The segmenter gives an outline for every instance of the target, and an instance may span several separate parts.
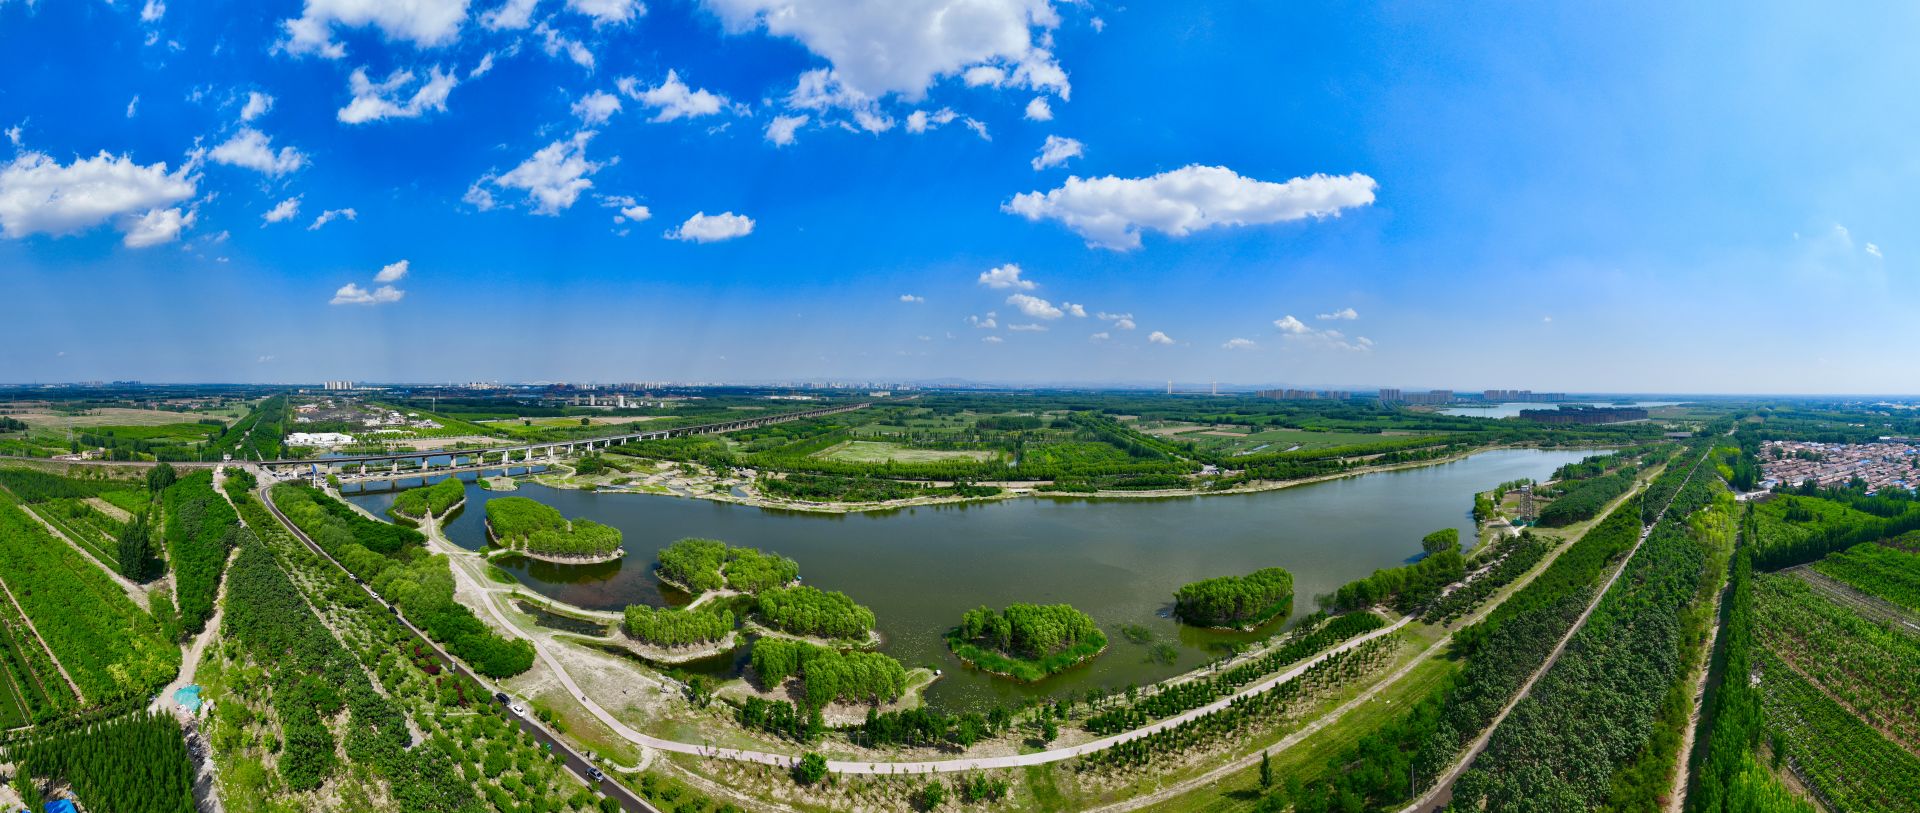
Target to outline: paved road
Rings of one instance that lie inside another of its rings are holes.
[[[592,764],[569,744],[554,735],[532,718],[506,712],[509,718],[517,720],[521,728],[554,753],[561,756],[565,765],[585,781]],[[400,614],[366,584],[355,579],[355,583],[377,603],[388,608],[396,620],[409,630],[422,642],[438,654],[448,667],[473,680],[492,694],[501,692],[500,688],[490,680],[473,672]],[[624,809],[644,813],[661,813],[656,808],[624,786],[608,777],[588,784],[620,802]],[[350,574],[341,564],[317,545],[283,515],[266,493],[273,485],[269,482],[260,488],[256,495],[287,530],[313,552]]]
[[[1400,813],[1436,813],[1446,808],[1451,800],[1452,789],[1459,778],[1486,748],[1494,732],[1519,703],[1528,696],[1535,683],[1551,669],[1626,568],[1671,505],[1671,497],[1651,524],[1644,525],[1634,545],[1561,639],[1545,661],[1535,670],[1447,773],[1438,778],[1434,786],[1413,803],[1402,809]],[[1701,462],[1697,461],[1673,496],[1679,494],[1698,470]]]

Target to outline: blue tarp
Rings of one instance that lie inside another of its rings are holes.
[[[193,714],[197,714],[200,710],[201,700],[199,695],[201,687],[197,685],[190,685],[177,690],[174,694],[174,700],[178,706]]]
[[[69,800],[62,799],[48,802],[44,805],[45,813],[78,813],[75,805]]]

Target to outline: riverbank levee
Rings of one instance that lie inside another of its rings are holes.
[[[1169,617],[1173,591],[1189,581],[1278,565],[1295,573],[1295,616],[1313,611],[1313,597],[1419,554],[1421,537],[1440,527],[1457,527],[1472,539],[1471,496],[1492,484],[1522,478],[1545,479],[1557,467],[1589,455],[1584,451],[1500,450],[1450,462],[1351,477],[1265,493],[1150,500],[1008,500],[979,505],[919,507],[886,514],[827,515],[778,511],[711,501],[556,489],[525,482],[513,493],[623,530],[630,554],[620,561],[596,565],[554,565],[515,558],[494,563],[531,592],[577,607],[617,614],[630,604],[679,605],[690,597],[660,583],[653,573],[658,551],[682,537],[708,537],[797,559],[803,583],[844,593],[876,613],[883,651],[909,667],[941,668],[946,676],[928,689],[928,703],[946,709],[1154,683],[1219,658],[1223,647],[1259,641],[1283,627],[1277,622],[1250,634],[1185,628]],[[967,609],[1016,603],[1069,603],[1091,615],[1112,641],[1106,656],[1034,684],[1019,684],[967,669],[948,652],[942,636]],[[497,493],[469,486],[468,507],[444,529],[449,542],[476,551],[485,545],[484,503]],[[738,651],[685,666],[686,672],[724,679],[737,671]],[[380,516],[392,495],[348,495]],[[1128,624],[1147,628],[1151,640],[1137,644],[1119,633]],[[1152,658],[1162,646],[1171,650],[1171,663]]]

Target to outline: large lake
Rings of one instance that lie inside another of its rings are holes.
[[[1220,644],[1265,635],[1236,635],[1186,629],[1164,616],[1176,587],[1192,580],[1280,565],[1295,574],[1295,618],[1314,610],[1313,597],[1381,568],[1403,564],[1418,554],[1422,535],[1450,525],[1472,539],[1471,494],[1519,478],[1543,479],[1558,467],[1594,453],[1577,451],[1499,450],[1440,465],[1372,474],[1260,493],[1148,500],[1066,500],[1026,498],[971,505],[918,507],[887,513],[828,515],[787,512],[689,498],[564,490],[525,484],[509,494],[468,487],[468,507],[447,529],[453,542],[476,549],[484,546],[483,502],[496,496],[531,496],[572,517],[590,518],[623,530],[628,556],[606,565],[568,566],[518,559],[501,561],[503,567],[536,591],[578,606],[617,611],[632,603],[676,604],[686,597],[664,595],[652,572],[657,552],[680,537],[703,536],[777,552],[798,560],[805,583],[846,593],[875,611],[886,651],[910,666],[932,666],[946,673],[928,692],[931,703],[951,710],[991,699],[1151,683],[1217,657]],[[1097,620],[1113,642],[1105,655],[1086,665],[1032,686],[971,672],[949,654],[940,635],[968,608],[1014,602],[1071,603]],[[1154,662],[1146,645],[1130,643],[1119,631],[1136,623],[1179,650],[1174,664]],[[393,494],[372,492],[349,497],[383,516]],[[703,668],[722,673],[736,666],[725,657]]]
[[[1682,402],[1648,401],[1625,402],[1538,403],[1534,402],[1506,402],[1476,406],[1455,406],[1438,410],[1442,415],[1500,419],[1518,417],[1523,410],[1555,410],[1571,406],[1593,406],[1604,407],[1629,406],[1648,409],[1678,405]]]

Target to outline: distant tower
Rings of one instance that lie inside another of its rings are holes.
[[[1168,380],[1167,385],[1167,394],[1173,394],[1173,384],[1172,380]]]
[[[1217,381],[1213,381],[1211,389],[1211,395],[1218,396],[1218,385]]]
[[[1520,516],[1523,521],[1531,521],[1535,515],[1534,511],[1533,492],[1531,484],[1523,484],[1520,488]]]

